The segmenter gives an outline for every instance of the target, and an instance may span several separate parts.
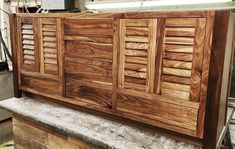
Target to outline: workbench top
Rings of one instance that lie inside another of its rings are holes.
[[[38,100],[26,97],[20,98],[11,98],[0,102],[0,106],[16,115],[31,121],[39,124],[45,127],[61,133],[75,137],[83,141],[91,144],[96,145],[102,148],[119,149],[156,149],[160,149],[164,148],[171,149],[175,148],[180,149],[196,149],[196,147],[191,145],[180,142],[170,139],[151,131],[145,130],[119,122],[108,119],[101,116],[94,115],[83,112],[76,110],[71,109],[60,105],[43,100]]]

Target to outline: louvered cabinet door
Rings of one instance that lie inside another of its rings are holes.
[[[59,62],[63,61],[58,61],[60,50],[61,41],[59,41],[59,35],[61,34],[60,25],[60,19],[58,18],[41,18],[39,19],[38,19],[40,30],[41,43],[40,50],[41,48],[40,54],[41,58],[40,69],[41,73],[43,73],[53,75],[59,75]]]
[[[199,101],[200,89],[200,84],[202,77],[202,71],[203,55],[205,34],[206,20],[205,18],[187,18],[189,19],[181,18],[167,18],[165,26],[165,33],[163,49],[163,57],[162,61],[163,63],[161,89],[161,94],[178,98],[183,100],[190,101],[195,101],[195,102]]]
[[[66,97],[74,98],[80,100],[82,100],[90,104],[110,108],[112,107],[111,103],[112,95],[112,74],[113,52],[113,35],[114,37],[113,20],[111,19],[65,19],[64,22],[65,56],[65,83]]]
[[[123,19],[120,23],[120,52],[119,75],[119,88],[137,91],[142,92],[153,93],[154,85],[154,73],[156,45],[157,27],[157,19]]]
[[[37,27],[37,23],[35,18],[18,18],[18,33],[19,53],[20,69],[28,71],[39,71],[39,58],[37,36],[37,31],[36,33]]]
[[[159,19],[125,19],[121,21],[120,42],[120,50],[117,103],[117,110],[123,115],[129,118],[131,118],[161,127],[176,131],[194,136],[198,136],[198,124],[202,117],[199,113],[199,107],[202,73],[204,43],[206,24],[206,19],[202,18],[161,18]]]

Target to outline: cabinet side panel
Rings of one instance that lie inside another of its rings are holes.
[[[226,110],[225,109],[224,105],[220,105],[220,103],[225,103],[225,102],[221,97],[221,90],[223,78],[223,73],[224,63],[225,53],[226,43],[227,33],[229,18],[229,11],[217,11],[215,14],[215,18],[213,31],[212,44],[211,58],[210,62],[209,73],[207,97],[206,107],[205,122],[205,130],[204,137],[206,144],[205,142],[204,148],[209,148],[213,149],[216,148],[217,136],[217,129],[219,132],[223,129],[221,128],[224,126],[218,123],[224,123],[224,119],[220,122],[218,116],[220,112],[224,113],[222,109]]]

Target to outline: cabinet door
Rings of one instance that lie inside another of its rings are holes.
[[[197,136],[197,127],[202,115],[198,115],[199,110],[201,86],[204,43],[206,23],[206,19],[202,18],[162,18],[157,20],[155,19],[123,19],[120,26],[121,30],[120,35],[120,47],[119,74],[117,102],[117,109],[123,116],[165,128],[194,136]]]
[[[113,50],[113,35],[114,37],[113,20],[111,19],[64,19],[65,59],[65,83],[66,97],[76,98],[80,100],[83,100],[89,103],[105,107],[111,108],[112,90],[112,78]]]
[[[20,28],[19,35],[19,40],[20,62],[20,77],[19,81],[20,87],[28,91],[41,92],[41,94],[45,93],[49,93],[55,95],[62,95],[62,84],[61,73],[62,69],[58,68],[61,63],[62,59],[61,57],[59,63],[60,46],[61,42],[59,40],[61,32],[59,25],[61,26],[60,19],[54,18],[41,18],[33,17],[35,18],[25,17],[19,17],[18,20],[19,30]]]
[[[155,60],[156,48],[157,26],[157,19],[122,19],[120,25],[120,52],[119,75],[119,88],[138,91],[141,92],[153,93],[154,89],[154,80]]]
[[[38,26],[35,18],[30,18],[18,18],[18,36],[19,50],[19,54],[20,70],[32,71],[36,72],[39,71],[39,57],[38,48],[37,33],[36,31]]]
[[[61,23],[59,18],[40,18],[39,20],[38,18],[39,24],[39,28],[41,40],[40,47],[40,54],[41,58],[40,69],[41,73],[42,73],[53,75],[57,75],[58,77],[60,69],[59,68],[59,63],[61,63],[61,59],[59,62],[59,57],[61,49],[60,47],[61,43],[60,39],[61,29],[60,23]]]

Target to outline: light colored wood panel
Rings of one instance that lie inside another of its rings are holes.
[[[24,60],[29,60],[34,61],[35,59],[35,57],[31,55],[25,55],[23,56]]]
[[[173,52],[186,53],[193,53],[193,46],[181,45],[174,45],[166,44],[165,47],[165,51],[169,52]]]
[[[126,42],[130,42],[139,43],[148,43],[148,37],[138,36],[126,36],[125,39]]]
[[[147,50],[149,47],[149,45],[145,43],[126,43],[125,48],[130,49],[140,49]]]
[[[23,49],[35,50],[34,49],[34,45],[23,45]]]
[[[57,60],[53,59],[48,59],[48,58],[44,60],[44,63],[47,64],[55,64],[56,65],[57,64]]]
[[[57,55],[56,54],[44,53],[44,57],[47,58],[56,59],[57,57]]]
[[[138,27],[126,27],[126,35],[139,36],[148,36],[148,28]]]
[[[124,85],[124,89],[133,90],[143,92],[147,91],[146,90],[146,85],[139,84],[135,83],[127,82],[125,80]]]
[[[126,48],[125,53],[126,56],[130,56],[143,57],[147,57],[147,51],[141,50],[140,50],[127,49]]]
[[[128,27],[148,27],[149,23],[149,20],[147,19],[125,19],[125,26]]]
[[[147,66],[142,64],[137,64],[129,63],[125,63],[125,69],[128,70],[133,70],[141,72],[146,72],[147,70]]]
[[[167,18],[166,21],[166,26],[177,26],[190,27],[194,27],[195,25],[196,18]]]
[[[137,78],[141,78],[146,79],[146,72],[140,72],[129,70],[125,70],[124,73],[125,77],[126,76]]]
[[[55,54],[57,53],[57,49],[51,48],[44,48],[44,52],[48,53]]]
[[[147,64],[147,58],[134,57],[126,56],[125,61],[126,63],[130,63],[143,64]]]
[[[23,22],[22,29],[33,29],[33,25],[31,24],[24,24]]]
[[[194,41],[194,38],[184,37],[165,37],[165,43],[170,44],[186,45],[193,45]]]
[[[34,39],[33,35],[23,35],[23,37],[21,38],[26,39],[33,40]]]
[[[163,75],[162,77],[162,81],[175,83],[182,84],[190,85],[191,83],[191,78],[182,77],[169,75]]]
[[[34,34],[33,30],[29,30],[23,29],[22,32],[22,34],[29,35],[33,35]]]
[[[163,67],[163,74],[171,75],[178,76],[187,77],[191,77],[191,71],[189,70],[181,69],[169,68]]]
[[[43,31],[43,34],[41,35],[46,36],[50,36],[55,37],[56,36],[56,32],[55,31],[53,32],[47,31]]]
[[[48,42],[43,42],[43,47],[46,48],[57,48],[57,44],[56,43]]]
[[[182,53],[167,52],[165,52],[164,59],[172,60],[181,61],[187,62],[191,62],[193,58],[192,54]]]
[[[21,43],[28,45],[34,45],[34,41],[32,40],[23,40],[23,42]]]
[[[28,55],[34,55],[34,51],[30,50],[23,50],[23,54]]]
[[[73,40],[77,41],[75,40],[86,42],[102,43],[105,43],[112,44],[112,42],[113,42],[111,37],[94,37],[80,36],[64,36],[64,40]]]
[[[181,37],[192,37],[194,36],[195,28],[168,28],[170,27],[166,28],[166,36]]]
[[[35,61],[29,60],[24,60],[24,62],[22,63],[30,65],[35,65]]]
[[[56,42],[56,40],[57,42],[56,37],[50,37],[44,36],[43,39],[43,41],[52,42]]]
[[[163,60],[163,66],[166,67],[175,68],[190,69],[190,71],[192,67],[192,63],[190,62],[175,61],[173,61],[175,60]]]
[[[165,82],[163,80],[162,85],[162,87],[165,88],[175,90],[189,92],[190,90],[190,85],[185,85],[173,83]]]
[[[189,92],[178,91],[173,89],[162,88],[161,93],[162,91],[162,95],[173,97],[182,99],[183,100],[189,100],[190,96]]]

